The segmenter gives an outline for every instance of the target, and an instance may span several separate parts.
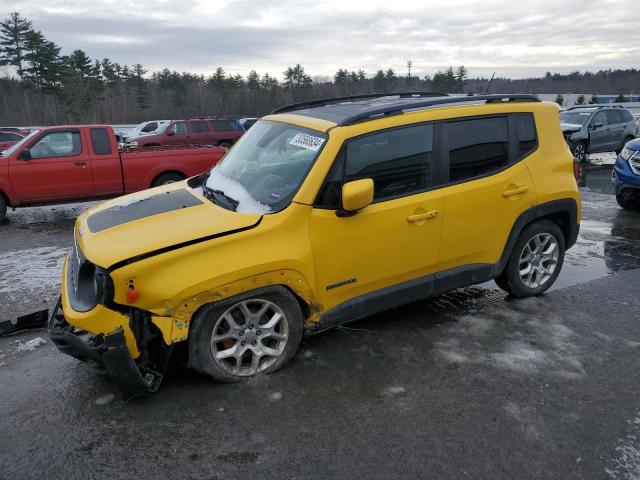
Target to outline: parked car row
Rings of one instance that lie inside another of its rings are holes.
[[[238,120],[227,118],[199,118],[186,120],[164,120],[148,122],[146,126],[142,127],[137,135],[128,136],[124,141],[126,147],[131,148],[154,147],[172,145],[214,145],[227,148],[234,144],[242,135],[245,131],[243,127]]]

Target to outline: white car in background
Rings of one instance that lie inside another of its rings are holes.
[[[122,136],[121,140],[125,141],[129,138],[158,133],[172,122],[172,120],[152,120],[143,122],[138,125],[132,130],[123,135]]]
[[[258,118],[252,117],[246,117],[248,118],[243,118],[239,119],[239,123],[241,124],[245,131],[249,129],[251,126],[257,122]]]

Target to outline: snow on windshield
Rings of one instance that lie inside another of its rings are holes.
[[[236,211],[240,213],[251,213],[266,214],[271,212],[271,207],[261,203],[252,197],[240,183],[228,178],[217,167],[212,169],[205,185],[211,189],[223,191],[225,195],[230,197],[239,202]]]

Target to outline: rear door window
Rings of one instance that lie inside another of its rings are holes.
[[[195,121],[191,121],[191,126],[193,134],[194,133],[208,133],[209,129],[204,121],[200,121],[194,120]]]
[[[459,120],[448,122],[447,127],[447,140],[449,148],[449,182],[456,182],[496,172],[509,165],[509,133],[507,117],[492,117],[479,119]]]
[[[104,128],[92,128],[90,131],[91,140],[92,144],[92,148],[95,155],[110,155],[112,151],[110,139],[106,129]]]
[[[622,121],[622,116],[620,111],[608,110],[606,113],[607,120],[607,124],[612,125],[624,123]]]
[[[533,152],[537,147],[537,138],[535,124],[532,115],[514,115],[513,117],[515,125],[518,145],[518,156],[521,158]]]

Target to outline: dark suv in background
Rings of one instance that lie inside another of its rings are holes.
[[[618,155],[626,143],[635,138],[636,134],[636,123],[633,115],[628,109],[617,106],[581,106],[570,108],[560,113],[561,127],[566,140],[575,158],[580,162],[585,162],[587,153],[597,153],[615,151]]]

